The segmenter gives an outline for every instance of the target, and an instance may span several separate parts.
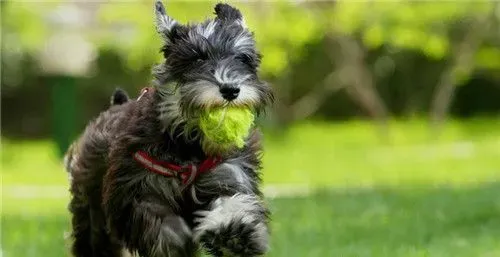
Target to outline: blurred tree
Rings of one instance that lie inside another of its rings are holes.
[[[52,2],[38,6],[28,2],[0,1],[0,8],[2,15],[2,42],[1,46],[2,60],[2,80],[6,80],[1,85],[16,86],[21,84],[24,72],[21,68],[23,60],[27,55],[34,54],[43,46],[44,41],[48,35],[48,29],[47,25],[44,21],[44,15],[57,4],[57,0]]]
[[[261,72],[266,78],[275,81],[279,78],[289,78],[289,64],[293,61],[300,59],[303,53],[304,46],[311,41],[317,40],[323,36],[323,25],[313,11],[303,4],[285,1],[256,1],[258,2],[239,3],[235,4],[242,12],[249,28],[254,32],[258,46],[264,56],[261,66]],[[146,2],[134,4],[109,3],[102,6],[99,11],[100,22],[106,26],[113,28],[124,28],[123,30],[117,29],[117,33],[107,36],[104,43],[119,47],[131,68],[135,69],[150,65],[154,62],[160,61],[161,55],[156,51],[144,50],[148,49],[160,49],[160,41],[153,27],[152,17],[143,14],[152,12],[150,3]],[[190,2],[170,2],[166,4],[167,13],[183,24],[190,21],[199,21],[201,17],[214,18],[206,15],[212,11],[215,1],[198,2],[194,5]],[[290,111],[288,102],[290,85],[282,82],[274,84],[279,99],[277,106],[279,116],[287,116]]]
[[[233,4],[243,12],[245,20],[251,31],[255,30],[255,37],[260,49],[265,55],[261,68],[265,76],[276,77],[283,73],[291,59],[299,58],[303,45],[312,40],[321,37],[321,24],[317,23],[312,12],[295,3],[284,1],[256,1],[258,2],[241,3]],[[153,25],[152,7],[150,1],[127,3],[120,1],[113,1],[102,4],[98,11],[98,20],[105,31],[113,31],[114,33],[102,35],[100,43],[104,45],[110,45],[119,49],[129,61],[129,65],[133,68],[148,66],[162,58],[155,49],[159,49],[161,45],[160,39],[157,35]],[[191,2],[174,1],[166,3],[167,13],[183,24],[189,21],[201,21],[203,17],[212,19],[214,15],[206,15],[213,12],[213,8],[217,1]]]
[[[341,1],[251,1],[233,4],[242,10],[249,28],[254,31],[259,47],[264,55],[261,72],[266,78],[274,83],[278,97],[276,115],[284,124],[309,117],[332,107],[331,96],[340,91],[349,97],[371,116],[378,119],[382,129],[389,115],[402,112],[410,114],[415,110],[430,109],[434,121],[442,121],[445,117],[453,98],[453,93],[458,85],[463,84],[478,70],[500,71],[500,41],[497,4],[493,2],[388,2],[373,1],[363,2]],[[70,2],[85,11],[85,35],[99,47],[100,53],[118,54],[115,61],[96,65],[95,77],[80,82],[88,87],[79,89],[88,93],[90,99],[104,99],[108,93],[101,84],[141,83],[145,78],[152,63],[160,61],[162,57],[158,52],[162,44],[154,29],[152,1],[112,1],[104,2]],[[43,48],[52,27],[46,22],[46,14],[66,1],[60,0],[41,3],[32,2],[2,1],[2,81],[2,93],[18,85],[33,86],[22,81],[32,69],[24,69],[23,59],[34,56]],[[215,1],[170,1],[166,3],[168,13],[181,22],[210,18]],[[322,64],[327,71],[318,72],[311,67],[297,65],[313,50],[326,61]],[[300,72],[304,77],[299,84],[295,75],[298,67],[305,70]],[[94,111],[101,107],[97,105],[87,108]],[[434,93],[431,102],[429,98],[430,92]],[[359,113],[355,110],[345,113]]]
[[[498,8],[496,2],[483,2],[346,2],[339,2],[330,16],[329,25],[337,34],[342,34],[348,37],[358,39],[370,50],[388,46],[391,51],[411,50],[423,53],[430,58],[451,60],[448,66],[444,69],[437,85],[433,103],[431,107],[431,116],[434,124],[438,127],[440,122],[444,119],[452,99],[454,88],[459,84],[470,78],[473,72],[478,68],[487,68],[500,69],[498,59],[500,52],[498,41]],[[383,117],[385,113],[383,105],[372,86],[373,80],[366,69],[361,68],[367,64],[358,66],[357,70],[350,72],[351,76],[365,78],[365,87],[357,92],[365,92],[364,102],[366,106],[373,109],[377,116]],[[356,45],[355,40],[348,44],[344,44],[344,52],[349,52],[349,48],[354,49]],[[349,55],[362,60],[351,50]],[[492,41],[498,45],[494,48],[490,47]],[[487,58],[486,52],[490,53]]]
[[[485,36],[490,32],[491,15],[488,14],[481,17],[474,17],[463,34],[462,38],[458,40],[452,47],[451,62],[441,76],[440,80],[437,85],[435,95],[431,107],[431,121],[435,131],[434,136],[439,135],[439,129],[449,110],[456,86],[465,80],[469,80],[478,65],[474,59],[485,39]]]

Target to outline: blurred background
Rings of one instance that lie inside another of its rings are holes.
[[[354,256],[414,257],[421,256],[500,256],[500,3],[491,1],[390,1],[245,1],[232,3],[241,9],[264,57],[261,69],[261,76],[271,83],[276,91],[277,102],[260,122],[265,134],[264,175],[264,190],[273,213],[272,249],[268,256]],[[0,256],[68,256],[68,240],[63,236],[70,230],[66,173],[62,166],[62,154],[90,119],[108,107],[111,94],[116,87],[123,87],[135,98],[141,88],[149,84],[151,65],[162,60],[159,51],[161,44],[153,25],[152,1],[21,1],[3,0],[1,4],[1,106],[2,236]],[[212,16],[214,1],[167,1],[167,12],[180,22],[199,21]]]

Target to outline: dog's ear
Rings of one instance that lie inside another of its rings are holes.
[[[232,23],[234,22],[240,25],[245,28],[245,23],[241,13],[239,10],[227,4],[222,3],[218,3],[215,7],[214,10],[218,20],[224,22]]]
[[[157,0],[155,3],[155,10],[156,28],[158,33],[167,41],[168,41],[168,36],[171,30],[177,23],[177,22],[166,14],[166,11],[164,6],[161,0]]]
[[[111,105],[120,105],[129,101],[129,97],[127,93],[123,89],[119,88],[116,88],[111,98]]]

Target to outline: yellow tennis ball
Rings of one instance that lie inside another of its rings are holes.
[[[199,123],[204,136],[205,143],[216,146],[223,149],[227,149],[236,146],[237,148],[241,148],[245,145],[245,140],[248,136],[251,128],[254,122],[254,115],[251,109],[239,107],[221,107],[219,108],[209,109],[204,111],[200,116]]]

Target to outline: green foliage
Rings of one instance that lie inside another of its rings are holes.
[[[500,42],[497,35],[498,17],[492,14],[497,4],[493,2],[436,2],[338,1],[334,2],[314,1],[252,1],[234,3],[242,10],[248,26],[255,34],[258,46],[264,56],[261,68],[264,79],[275,85],[278,105],[291,105],[293,101],[317,88],[321,91],[320,83],[324,84],[325,76],[332,73],[334,69],[343,70],[339,65],[348,64],[330,55],[346,45],[339,44],[326,45],[325,36],[331,36],[332,41],[348,36],[361,41],[366,53],[364,65],[369,69],[374,69],[374,84],[387,105],[399,102],[389,109],[394,113],[425,112],[432,95],[434,86],[451,71],[453,85],[467,81],[476,69],[485,69],[491,71],[500,70]],[[100,50],[100,57],[95,63],[91,80],[87,80],[88,92],[98,92],[102,98],[107,86],[121,85],[138,86],[147,83],[151,64],[162,61],[162,56],[159,52],[162,43],[154,28],[152,1],[114,1],[89,4],[77,4],[83,11],[90,11],[93,20],[81,32],[84,37],[91,39]],[[46,18],[64,1],[40,3],[35,2],[3,1],[3,34],[2,65],[4,69],[2,84],[18,97],[23,93],[14,86],[40,85],[37,69],[27,69],[26,59],[30,60],[44,45],[51,33],[63,31],[59,27],[50,27]],[[181,22],[200,21],[213,15],[213,6],[218,1],[166,1],[167,13]],[[477,27],[482,28],[471,35],[473,44],[480,43],[480,48],[472,47],[473,54],[467,54],[465,58],[457,58],[463,51],[457,51],[462,42],[462,38]],[[328,99],[321,105],[319,113],[343,108]],[[334,96],[350,104],[353,94],[345,94],[342,90]],[[317,61],[310,65],[304,64],[311,53],[315,53]],[[470,26],[485,17],[489,19],[486,24],[491,26]],[[485,72],[480,75],[490,81],[492,72]],[[406,95],[400,101],[390,98],[400,94]],[[279,120],[286,120],[284,112],[278,111]],[[464,60],[456,67],[448,67],[455,64],[457,59]],[[352,107],[349,116],[360,113]],[[114,59],[110,62],[105,55],[112,55]],[[335,113],[327,117],[339,117]],[[349,54],[337,56],[356,56]]]
[[[478,50],[478,51],[475,56],[475,61],[477,64],[479,68],[490,69],[492,70],[499,69],[500,65],[500,50],[498,47],[486,46],[485,46]]]
[[[241,3],[234,6],[240,8],[250,29],[255,32],[256,40],[260,49],[265,57],[262,64],[262,71],[268,75],[277,75],[284,71],[291,59],[298,57],[304,44],[320,36],[319,26],[311,12],[304,8],[284,1],[271,2]],[[106,38],[106,42],[117,47],[125,56],[131,68],[140,68],[162,59],[157,50],[161,45],[159,37],[154,29],[151,5],[147,2],[128,4],[112,3],[103,5],[99,12],[99,18],[104,26],[110,27],[114,24],[126,24],[131,26],[133,30],[130,37],[125,38],[126,42],[122,42],[123,38],[117,37],[112,33]],[[170,16],[182,23],[186,23],[190,21],[201,21],[206,18],[213,18],[213,7],[216,2],[198,2],[194,4],[190,2],[180,2],[174,1],[166,4],[167,11]]]
[[[410,49],[422,52],[433,59],[441,59],[447,56],[454,41],[450,36],[450,29],[458,23],[467,24],[468,19],[488,15],[494,8],[494,2],[362,2],[342,1],[333,3],[297,3],[286,1],[276,1],[264,2],[259,1],[234,4],[242,10],[249,28],[254,31],[258,44],[265,57],[262,64],[262,70],[266,75],[277,76],[284,72],[290,62],[300,57],[305,45],[320,38],[328,31],[333,29],[341,33],[360,35],[365,45],[371,49],[386,45],[401,49]],[[95,27],[99,30],[86,32],[98,46],[119,51],[127,61],[129,67],[136,70],[149,66],[153,63],[161,60],[161,55],[157,53],[162,44],[154,28],[154,19],[151,1],[124,2],[120,1],[111,1],[98,5]],[[15,2],[2,3],[6,17],[4,27],[8,32],[7,42],[16,43],[25,51],[35,51],[42,47],[50,29],[45,18],[60,2],[41,3]],[[179,22],[200,21],[213,15],[213,7],[216,1],[193,2],[189,1],[174,1],[166,3],[167,12]],[[481,67],[490,68],[499,66],[496,56],[499,52],[490,48],[480,51],[476,60]]]
[[[284,1],[270,2],[240,3],[234,5],[241,9],[250,30],[255,31],[256,39],[262,52],[265,57],[262,64],[262,71],[268,75],[276,76],[284,71],[290,61],[299,56],[303,45],[312,40],[321,36],[320,27],[313,13],[299,5]],[[116,49],[126,61],[129,68],[139,70],[161,60],[159,52],[162,43],[155,30],[152,4],[148,1],[127,2],[119,1],[110,1],[112,2],[101,3],[96,14],[96,26],[97,30],[84,32],[102,49]],[[5,14],[8,18],[5,27],[17,37],[12,40],[12,44],[20,43],[19,45],[23,51],[36,51],[41,49],[49,34],[50,27],[44,17],[59,3],[53,2],[46,4],[8,2],[6,8]],[[183,24],[192,21],[201,21],[207,18],[213,18],[213,7],[216,1],[206,1],[193,3],[189,1],[173,1],[166,4],[168,14]]]
[[[42,48],[49,34],[49,30],[44,21],[44,16],[50,9],[54,7],[57,1],[46,2],[43,4],[34,4],[34,2],[22,1],[0,1],[0,8],[2,17],[1,21],[2,39],[1,50],[2,82],[2,90],[4,90],[4,85],[15,86],[21,84],[25,70],[21,67],[23,63],[23,59],[28,55],[34,55]]]
[[[40,49],[49,34],[49,29],[44,19],[46,19],[46,14],[55,7],[57,6],[58,1],[43,2],[43,4],[26,1],[1,1],[2,13],[6,18],[2,19],[2,28],[6,50],[21,50],[25,52],[33,52]]]
[[[488,15],[494,10],[494,3],[489,2],[385,2],[339,2],[332,16],[332,25],[340,32],[351,34],[356,33],[360,34],[366,46],[370,48],[378,48],[384,44],[402,49],[409,49],[422,52],[431,58],[442,59],[450,53],[450,49],[454,39],[450,38],[450,30],[460,22],[465,26],[471,25],[466,21]]]
[[[488,1],[480,2],[425,2],[406,2],[402,1],[392,2],[379,1],[369,2],[349,2],[345,1],[338,3],[331,16],[330,27],[341,33],[359,36],[366,47],[370,49],[375,49],[385,46],[398,50],[409,50],[422,53],[430,59],[439,60],[446,59],[450,60],[457,59],[457,54],[461,54],[462,50],[456,50],[463,42],[463,38],[468,37],[470,33],[474,33],[472,41],[477,41],[479,45],[477,49],[472,48],[474,58],[470,67],[458,67],[452,72],[457,82],[462,83],[468,80],[476,68],[495,69],[500,69],[500,63],[498,59],[499,50],[488,45],[486,38],[489,34],[494,33],[495,29],[480,31],[488,24],[494,23],[492,19],[496,4]],[[483,19],[490,19],[481,25],[477,24]],[[457,31],[462,31],[458,37],[453,33]]]
[[[270,1],[263,3],[254,3],[253,5],[243,6],[242,10],[245,14],[246,19],[250,29],[255,31],[256,40],[260,49],[265,57],[262,63],[262,71],[268,75],[272,75],[277,76],[285,70],[290,62],[295,60],[301,56],[301,52],[306,44],[323,36],[321,28],[322,25],[313,11],[308,9],[304,6],[294,4],[289,2],[281,1]]]
[[[123,56],[130,68],[137,70],[151,66],[151,64],[161,61],[161,55],[159,51],[162,45],[160,37],[156,32],[154,24],[154,15],[152,3],[148,1],[134,2],[113,1],[108,3],[103,3],[98,10],[97,21],[107,30],[100,39],[100,44],[106,45],[110,48],[116,48]],[[212,8],[213,4],[207,1],[192,3],[194,2],[184,2],[174,1],[167,4],[167,11],[169,15],[181,23],[185,23],[189,21],[202,21],[204,17],[213,12]]]

